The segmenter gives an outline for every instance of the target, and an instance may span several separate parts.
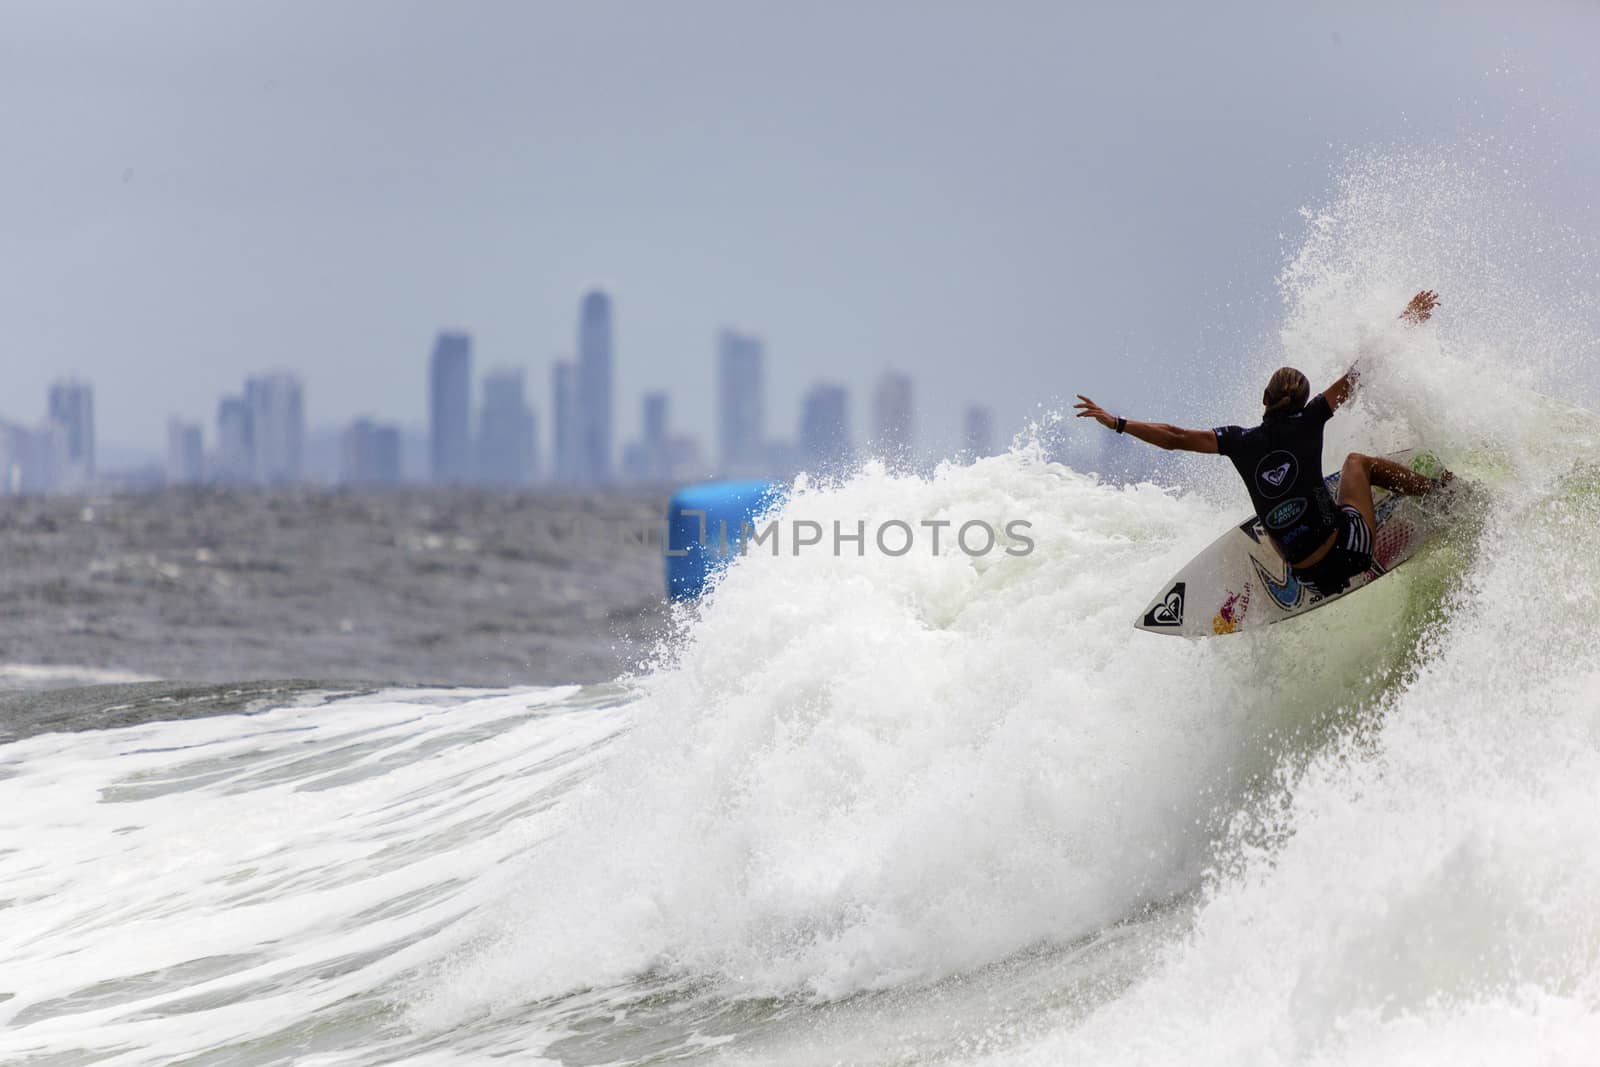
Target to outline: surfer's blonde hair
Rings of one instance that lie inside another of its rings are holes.
[[[1302,372],[1293,367],[1281,367],[1271,376],[1263,394],[1263,403],[1267,414],[1289,414],[1299,411],[1308,402],[1310,389],[1308,380]]]

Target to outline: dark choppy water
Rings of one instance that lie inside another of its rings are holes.
[[[198,681],[256,678],[352,679],[367,682],[482,685],[585,682],[612,678],[636,664],[665,620],[660,553],[639,536],[659,521],[665,498],[655,493],[584,496],[509,495],[463,490],[409,490],[389,493],[209,492],[0,500],[0,665],[12,665],[0,688],[27,688],[120,675]]]

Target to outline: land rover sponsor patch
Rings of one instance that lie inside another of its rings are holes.
[[[1309,505],[1308,499],[1304,497],[1297,497],[1285,501],[1273,508],[1266,516],[1265,522],[1268,527],[1275,530],[1280,530],[1293,523],[1303,515]]]

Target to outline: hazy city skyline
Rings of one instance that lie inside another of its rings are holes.
[[[980,399],[1002,441],[1032,412],[1086,386],[1176,416],[1204,405],[1192,386],[1221,360],[1259,340],[1275,321],[1274,278],[1303,225],[1296,210],[1325,200],[1346,154],[1391,146],[1475,146],[1490,167],[1515,163],[1517,186],[1546,213],[1585,233],[1600,221],[1589,180],[1600,164],[1600,98],[1590,55],[1600,11],[1580,4],[1376,6],[1328,9],[926,5],[768,10],[735,4],[619,5],[243,4],[209,9],[153,0],[143,4],[11,4],[0,53],[8,158],[0,193],[16,209],[0,243],[8,313],[3,418],[25,422],[50,381],[74,375],[96,383],[101,446],[160,448],[169,416],[211,425],[216,398],[258,368],[283,367],[303,377],[309,426],[339,428],[365,413],[425,426],[425,377],[406,371],[442,325],[470,329],[479,365],[523,368],[530,383],[547,382],[558,359],[578,359],[570,311],[576,295],[597,286],[613,297],[614,454],[640,434],[638,398],[667,388],[676,424],[716,448],[715,364],[705,356],[724,327],[758,334],[769,356],[768,423],[795,426],[814,382],[840,382],[859,403],[890,366],[913,374],[929,450],[960,448],[963,406]]]
[[[407,462],[408,442],[420,436],[401,423],[363,414],[337,430],[335,438],[309,430],[305,419],[306,393],[301,376],[283,370],[247,375],[241,391],[219,397],[209,446],[204,424],[173,416],[167,422],[164,462],[114,466],[97,476],[93,383],[72,378],[51,383],[43,419],[20,423],[0,419],[0,495],[109,487],[135,489],[201,484],[242,486],[340,485],[373,488],[420,482],[513,489],[685,484],[713,477],[786,479],[803,470],[829,477],[868,457],[905,470],[946,458],[974,460],[993,452],[992,413],[985,405],[969,404],[963,416],[961,449],[937,454],[920,444],[915,381],[894,369],[881,372],[865,405],[865,436],[857,440],[849,387],[820,381],[807,392],[795,433],[767,422],[767,356],[761,338],[727,329],[719,334],[715,357],[718,385],[715,454],[673,421],[670,392],[650,389],[640,399],[640,435],[619,445],[611,439],[618,401],[611,386],[611,301],[605,292],[591,289],[579,301],[577,362],[560,362],[550,380],[552,467],[541,468],[540,424],[523,369],[501,367],[475,374],[472,335],[461,329],[439,330],[426,361],[428,412],[424,462]],[[471,397],[481,386],[481,403],[474,410]]]
[[[616,301],[616,443],[638,436],[636,398],[667,386],[679,425],[714,438],[715,371],[703,355],[724,325],[761,334],[771,358],[770,421],[794,425],[813,381],[842,381],[861,399],[886,365],[917,375],[927,425],[956,446],[963,404],[982,397],[1004,438],[1040,403],[1062,403],[1077,386],[1144,396],[1151,366],[1203,365],[1251,343],[1275,318],[1274,276],[1300,225],[1296,209],[1324,200],[1346,152],[1384,146],[1476,146],[1517,159],[1525,193],[1571,226],[1593,232],[1598,208],[1580,177],[1600,170],[1592,42],[1600,36],[1600,10],[1557,2],[1499,14],[1486,4],[1320,11],[1247,8],[907,5],[784,11],[738,5],[418,5],[378,3],[193,6],[151,0],[138,6],[11,4],[0,66],[8,160],[0,192],[16,210],[0,241],[8,320],[2,418],[22,419],[49,382],[74,373],[98,385],[102,444],[159,446],[168,416],[209,423],[215,397],[256,368],[282,365],[305,376],[311,426],[340,426],[369,410],[414,426],[427,406],[421,375],[399,372],[443,325],[470,328],[483,366],[520,366],[543,382],[557,358],[574,358],[571,300],[596,285]]]

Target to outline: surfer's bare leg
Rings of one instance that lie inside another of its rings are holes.
[[[1374,485],[1405,495],[1424,495],[1433,491],[1434,485],[1430,479],[1394,461],[1359,453],[1351,453],[1343,466],[1339,484],[1338,503],[1357,508],[1374,531],[1377,527],[1372,491]]]
[[[1391,460],[1359,453],[1350,453],[1343,466],[1339,486],[1338,503],[1357,508],[1374,531],[1377,526],[1372,491],[1374,485],[1405,495],[1425,495],[1433,490],[1433,484],[1427,477]]]
[[[1377,525],[1372,494],[1373,468],[1377,458],[1359,453],[1350,453],[1342,467],[1338,493],[1338,504],[1355,507],[1362,515],[1371,529],[1376,531]]]
[[[1367,457],[1370,461],[1370,482],[1374,485],[1405,495],[1424,495],[1432,491],[1433,485],[1428,478],[1403,465],[1390,460],[1374,457]]]

